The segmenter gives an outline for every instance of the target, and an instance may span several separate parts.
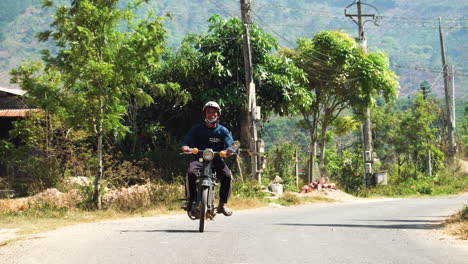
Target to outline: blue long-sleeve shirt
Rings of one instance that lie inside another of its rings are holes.
[[[187,134],[184,139],[183,145],[188,146],[192,148],[205,149],[210,148],[214,151],[219,151],[227,149],[233,143],[233,139],[229,132],[227,128],[219,124],[214,128],[207,127],[204,123],[194,125]]]

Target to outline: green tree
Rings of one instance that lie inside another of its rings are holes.
[[[406,179],[411,176],[416,179],[419,172],[424,171],[425,167],[424,161],[429,150],[430,152],[433,171],[436,172],[443,167],[444,156],[438,146],[441,143],[436,141],[436,134],[438,130],[434,123],[440,113],[437,101],[433,99],[424,100],[423,95],[418,93],[412,103],[412,107],[403,111],[395,111],[392,105],[377,109],[373,115],[376,129],[376,142],[380,142],[375,148],[382,153],[385,161],[395,161],[397,165],[397,175]]]
[[[57,6],[51,30],[37,34],[40,41],[46,41],[51,38],[59,49],[56,55],[47,50],[42,51],[45,64],[31,63],[12,71],[13,81],[20,84],[21,88],[25,90],[36,104],[54,114],[58,114],[76,128],[82,128],[93,133],[97,139],[97,172],[94,183],[94,200],[96,207],[100,210],[100,182],[103,176],[103,136],[110,132],[116,137],[122,136],[129,131],[129,127],[123,125],[122,121],[127,112],[129,98],[135,98],[140,105],[147,105],[153,102],[152,97],[143,91],[143,87],[150,84],[148,75],[158,67],[160,54],[162,53],[165,34],[160,18],[154,16],[150,13],[148,19],[134,23],[133,12],[141,3],[129,4],[125,10],[117,8],[118,0],[76,0],[69,6]],[[42,0],[43,7],[52,7],[55,3],[50,0]],[[128,26],[126,30],[119,30],[120,22]],[[54,100],[50,106],[44,102]]]
[[[311,39],[299,39],[297,49],[289,54],[300,68],[306,72],[308,82],[304,84],[313,99],[312,103],[304,105],[297,105],[304,118],[302,125],[309,129],[312,147],[318,141],[320,148],[320,167],[324,168],[326,139],[327,130],[344,110],[352,108],[356,114],[361,115],[366,106],[374,106],[378,94],[382,93],[387,102],[396,98],[399,86],[395,74],[389,67],[389,61],[383,53],[374,53],[364,54],[356,41],[343,32],[337,31],[324,31],[317,34]],[[311,153],[312,162],[317,154]]]
[[[216,14],[209,18],[209,28],[207,33],[187,35],[177,52],[169,57],[158,80],[160,82],[176,82],[191,95],[191,101],[185,108],[177,108],[179,118],[173,118],[173,123],[167,123],[180,137],[193,122],[199,120],[202,105],[209,100],[214,100],[219,102],[223,109],[222,117],[223,123],[232,128],[240,128],[242,113],[246,106],[246,95],[243,56],[242,22],[236,18],[224,20]],[[263,118],[267,119],[270,113],[284,115],[293,110],[292,106],[306,99],[298,95],[305,95],[297,80],[305,81],[303,72],[289,59],[271,55],[278,47],[277,41],[270,35],[265,33],[257,26],[252,24],[250,28],[254,70],[254,79],[257,89],[257,105],[262,107]],[[158,108],[155,112],[163,109]]]
[[[290,191],[297,191],[298,186],[296,185],[295,168],[295,162],[296,154],[299,150],[297,145],[293,143],[285,142],[278,142],[280,143],[271,149],[266,153],[267,161],[264,177],[268,177],[267,182],[271,181],[276,175],[282,178],[285,190]]]
[[[462,126],[463,129],[461,137],[462,141],[462,151],[466,154],[464,155],[468,155],[468,103],[465,103],[464,110],[464,118]]]

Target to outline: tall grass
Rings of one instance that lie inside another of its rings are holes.
[[[457,213],[453,215],[448,219],[445,221],[444,225],[444,230],[449,234],[457,237],[464,240],[468,240],[468,205],[465,205],[463,209],[462,209]]]
[[[416,179],[390,179],[388,185],[384,185],[361,191],[358,195],[362,197],[383,196],[390,197],[403,196],[426,195],[445,195],[456,194],[468,191],[468,173],[460,173],[452,168],[447,168],[438,172],[438,175],[432,177],[420,176]]]

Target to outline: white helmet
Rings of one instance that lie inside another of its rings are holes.
[[[218,111],[219,115],[221,115],[221,109],[219,105],[217,105],[219,104],[213,101],[210,101],[206,103],[203,108],[202,112],[205,113],[205,109],[209,107],[216,108]]]

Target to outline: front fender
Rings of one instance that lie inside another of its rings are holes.
[[[201,186],[206,186],[210,187],[212,184],[212,182],[210,178],[209,177],[205,177],[202,179]]]

